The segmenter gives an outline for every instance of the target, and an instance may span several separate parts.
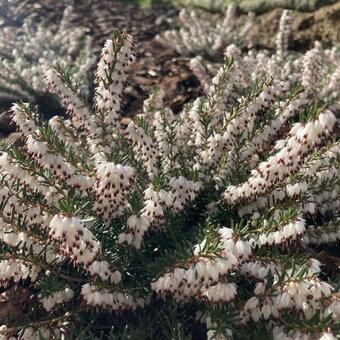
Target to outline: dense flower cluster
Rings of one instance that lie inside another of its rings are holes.
[[[246,46],[247,42],[247,34],[252,26],[253,17],[250,13],[249,19],[241,28],[236,26],[236,6],[231,3],[226,10],[225,16],[217,22],[211,18],[200,17],[195,11],[191,10],[182,9],[179,14],[179,20],[181,26],[179,30],[169,30],[156,37],[159,42],[163,44],[172,46],[179,54],[190,55],[204,54],[213,57],[219,56],[226,46],[235,42],[243,42]]]
[[[191,69],[202,85],[205,92],[209,93],[209,85],[219,68],[221,64],[212,63],[211,58],[218,62],[223,56],[232,57],[236,66],[232,76],[234,86],[250,86],[252,82],[259,81],[269,76],[277,80],[288,81],[292,84],[299,82],[309,91],[304,92],[304,96],[291,105],[298,110],[299,105],[305,105],[304,97],[316,97],[328,103],[339,105],[337,100],[339,95],[337,89],[340,85],[339,70],[339,45],[324,50],[319,42],[315,42],[315,47],[306,53],[290,52],[288,44],[290,36],[293,12],[289,10],[284,10],[281,17],[276,38],[276,53],[266,50],[258,50],[251,48],[251,41],[247,41],[246,31],[251,27],[251,22],[247,23],[240,32],[235,27],[235,18],[231,14],[233,6],[229,5],[227,13],[231,17],[225,20],[225,31],[226,37],[216,50],[209,41],[216,41],[214,33],[209,31],[204,32],[205,39],[200,38],[203,34],[201,26],[206,27],[215,26],[215,21],[206,19],[202,22],[197,18],[195,12],[188,17],[192,17],[192,21],[187,26],[185,20],[180,29],[166,32],[160,41],[172,47],[181,54],[195,56],[190,63]],[[199,48],[193,44],[198,40]],[[225,36],[219,32],[219,36]],[[245,45],[249,49],[243,49]],[[234,34],[238,34],[236,39]]]
[[[10,320],[0,327],[0,339],[71,338],[71,334],[84,319],[88,330],[99,320],[100,332],[115,332],[122,338],[164,338],[165,327],[175,329],[177,338],[183,338],[192,323],[203,323],[208,339],[226,339],[246,336],[280,339],[334,339],[340,318],[340,301],[333,272],[323,272],[323,265],[315,256],[313,245],[331,245],[339,240],[340,146],[338,136],[338,123],[334,113],[339,96],[335,66],[340,57],[337,49],[325,50],[318,44],[305,54],[291,57],[286,49],[290,12],[285,12],[280,24],[277,53],[269,55],[252,51],[245,57],[234,44],[227,47],[225,60],[212,77],[204,73],[204,60],[199,58],[192,62],[204,80],[205,95],[190,103],[177,116],[163,104],[164,91],[155,90],[145,102],[141,113],[126,127],[120,120],[123,90],[134,58],[132,36],[116,31],[104,45],[96,74],[93,104],[80,95],[69,74],[59,67],[46,70],[45,81],[48,90],[59,96],[68,117],[54,117],[46,123],[29,104],[15,104],[12,110],[14,122],[23,135],[19,145],[2,145],[0,160],[1,187],[0,192],[0,282],[3,287],[24,284],[38,302],[23,319]],[[147,336],[130,330],[130,319],[142,330],[147,329]],[[282,70],[282,62],[292,66]],[[180,317],[180,310],[184,310],[185,318]]]
[[[20,27],[12,26],[4,26],[1,28],[0,41],[1,58],[0,59],[0,69],[2,75],[0,81],[0,98],[4,100],[16,100],[21,99],[36,102],[41,94],[47,90],[43,84],[42,79],[47,69],[52,66],[60,64],[64,67],[68,67],[68,71],[74,75],[73,79],[75,83],[78,82],[87,91],[89,70],[96,62],[96,58],[93,54],[92,42],[90,37],[86,35],[86,28],[82,27],[76,27],[71,23],[74,15],[73,8],[70,6],[65,9],[62,20],[57,24],[49,24],[44,22],[38,23],[35,22],[36,18],[28,16]]]
[[[297,1],[287,0],[218,0],[173,0],[174,4],[180,7],[198,8],[201,10],[212,12],[223,12],[228,5],[231,2],[237,5],[238,9],[244,13],[253,12],[257,14],[261,14],[279,8],[287,8],[298,11],[306,12],[310,12],[314,11],[323,6],[327,6],[333,4],[337,2],[337,0],[301,0]]]
[[[213,11],[221,11],[225,10],[228,4],[229,3],[223,0],[175,0],[173,3],[182,7],[190,7],[190,8],[194,7],[198,7],[206,10]]]
[[[69,288],[65,288],[65,289],[61,291],[53,292],[51,295],[41,298],[40,302],[42,303],[44,309],[48,312],[52,310],[56,305],[61,304],[67,302],[73,298],[74,294],[74,292]]]

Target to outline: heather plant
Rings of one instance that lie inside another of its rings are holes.
[[[251,48],[247,51],[242,51],[241,47],[235,44],[231,44],[226,47],[224,51],[224,56],[233,58],[236,67],[239,71],[235,80],[244,86],[248,86],[252,83],[260,80],[267,76],[280,80],[287,81],[292,84],[299,82],[307,89],[310,89],[310,95],[317,99],[321,99],[328,104],[339,105],[339,94],[337,89],[340,85],[340,70],[339,66],[340,54],[339,46],[334,46],[330,48],[324,49],[321,43],[316,41],[313,47],[305,53],[293,51],[289,50],[289,41],[291,33],[291,24],[293,13],[289,10],[284,10],[281,17],[276,38],[274,51]],[[209,60],[200,55],[191,59],[190,64],[191,69],[200,82],[205,92],[209,91],[210,82],[220,66],[220,64]]]
[[[223,12],[226,8],[226,7],[232,3],[236,5],[241,10],[246,13],[250,12],[259,13],[267,12],[276,8],[284,8],[293,10],[304,11],[312,11],[316,10],[320,7],[336,3],[338,0],[172,0],[176,5],[203,9],[212,12]]]
[[[89,69],[96,64],[96,60],[93,56],[91,45],[91,39],[86,33],[86,28],[82,27],[75,27],[72,23],[75,14],[72,7],[68,6],[65,10],[62,18],[60,22],[52,24],[47,22],[37,22],[34,15],[29,16],[24,19],[22,26],[18,27],[14,26],[5,26],[1,27],[0,41],[0,68],[1,72],[0,87],[0,99],[6,102],[10,102],[18,100],[24,100],[36,103],[46,91],[42,79],[47,68],[60,64],[60,66],[67,68],[77,86],[82,86],[84,91],[88,90],[89,82],[87,78]]]
[[[172,2],[176,5],[181,7],[185,7],[198,8],[212,12],[216,12],[220,11],[222,12],[226,10],[227,6],[231,4],[232,3],[236,3],[236,1],[231,0],[173,0]]]
[[[171,46],[180,54],[191,56],[201,55],[212,60],[222,60],[223,51],[228,45],[237,42],[240,47],[247,45],[247,34],[252,27],[253,19],[251,13],[248,20],[243,26],[236,25],[236,6],[232,4],[227,7],[224,17],[217,19],[206,14],[201,14],[194,10],[190,10],[182,9],[179,14],[180,28],[169,30],[161,34],[156,36],[157,41],[165,45]]]
[[[293,10],[304,11],[314,11],[323,6],[329,5],[333,4],[337,2],[337,0],[238,0],[237,3],[240,9],[246,12],[251,11],[256,13],[260,13],[272,10],[276,8],[284,8]]]
[[[130,67],[134,60],[132,37],[127,34],[116,32],[104,45],[96,73],[94,106],[88,102],[67,72],[60,67],[48,69],[44,81],[49,91],[58,95],[68,114],[67,118],[57,117],[45,122],[34,107],[24,103],[13,105],[13,120],[22,134],[21,144],[1,146],[0,167],[1,184],[0,223],[1,255],[0,268],[1,286],[24,285],[31,293],[31,302],[24,317],[6,320],[0,328],[1,339],[192,339],[196,337],[212,339],[336,339],[340,316],[340,302],[335,275],[314,258],[313,245],[331,245],[339,241],[339,144],[336,118],[325,102],[314,95],[320,86],[318,75],[324,68],[304,67],[302,82],[270,77],[249,84],[239,81],[240,63],[228,57],[212,80],[206,95],[185,106],[180,114],[174,115],[163,103],[164,92],[155,89],[144,103],[143,112],[124,127],[120,118],[122,95]]]

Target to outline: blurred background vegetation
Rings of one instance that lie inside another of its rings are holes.
[[[164,4],[164,5],[173,3],[173,1],[169,0],[121,0],[121,2],[129,4],[136,4],[141,6],[142,7],[148,7],[156,5]]]
[[[241,10],[241,11],[248,12],[262,13],[278,7],[298,10],[303,11],[313,11],[318,8],[338,2],[340,0],[121,0],[125,3],[134,3],[144,7],[144,6],[148,6],[171,3],[175,5],[184,6],[192,6],[214,12],[225,10],[230,3],[236,3]]]

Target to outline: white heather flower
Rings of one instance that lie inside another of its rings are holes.
[[[26,264],[20,260],[0,260],[0,283],[3,287],[7,287],[7,286],[12,279],[16,283],[20,283],[20,280],[25,280],[29,278],[33,282],[36,280],[41,269],[38,266]]]
[[[276,304],[279,309],[281,309],[288,308],[291,302],[291,299],[289,294],[285,292],[284,292],[277,296],[276,300]]]
[[[267,320],[268,320],[270,316],[272,313],[271,307],[268,305],[263,305],[261,312],[263,316],[264,319]]]
[[[326,333],[323,333],[321,337],[320,336],[319,340],[335,340],[337,339],[333,334],[329,332],[324,332]]]
[[[244,309],[247,311],[251,311],[253,310],[258,306],[259,302],[258,298],[254,296],[248,300],[244,306]]]
[[[101,290],[94,285],[86,284],[82,285],[81,294],[87,305],[97,307],[114,311],[117,310],[128,309],[135,310],[138,306],[143,307],[145,302],[144,299],[140,298],[136,299],[131,295],[119,292],[112,292],[112,293],[105,289]]]
[[[137,126],[135,122],[131,122],[125,130],[133,146],[136,158],[141,160],[146,168],[147,172],[148,172],[149,176],[156,175],[158,171],[156,167],[157,160],[159,156],[159,151],[155,148],[154,143],[151,137],[147,135],[142,127]]]
[[[1,28],[0,46],[3,53],[2,59],[0,65],[2,76],[0,83],[1,88],[0,97],[11,101],[16,100],[23,100],[33,102],[38,100],[42,93],[47,92],[43,80],[44,75],[46,68],[51,68],[59,64],[64,68],[68,68],[70,78],[75,85],[78,82],[86,90],[88,86],[88,72],[97,59],[93,57],[93,50],[91,39],[86,33],[87,29],[78,24],[74,20],[74,11],[72,6],[67,6],[64,11],[61,21],[51,22],[45,21],[37,22],[32,15],[28,15],[23,19],[23,23],[19,27],[12,25],[9,26],[5,25]],[[10,6],[18,5],[13,3]]]
[[[329,305],[326,311],[327,314],[332,314],[332,318],[337,321],[339,321],[340,319],[340,300],[338,299],[336,299]]]
[[[224,284],[226,283],[218,283],[217,285],[213,286],[211,286],[207,289],[203,289],[203,295],[210,301],[217,302],[221,303],[230,301],[230,300],[234,299],[235,296],[237,292],[236,287],[234,284],[230,283]]]
[[[321,65],[321,59],[320,52],[318,48],[314,48],[309,51],[308,51],[304,57],[303,62],[302,85],[307,89],[311,91],[314,91],[318,82],[320,81],[322,74],[321,75],[322,70]]]
[[[264,293],[266,287],[265,286],[262,282],[258,283],[257,282],[255,289],[254,288],[254,293],[255,295],[259,295]]]
[[[289,36],[291,32],[291,20],[292,18],[291,11],[285,9],[282,13],[280,20],[279,26],[279,30],[277,34],[276,41],[276,53],[279,60],[282,60],[285,56],[287,52],[288,46]]]
[[[73,298],[74,294],[73,290],[69,288],[65,288],[65,289],[61,291],[55,292],[48,296],[41,299],[39,300],[42,304],[44,309],[48,312],[52,310],[57,304],[61,304],[67,302]]]
[[[129,191],[133,184],[134,170],[131,166],[125,166],[108,162],[103,162],[98,165],[96,173],[96,180],[94,190],[97,198],[94,205],[95,212],[103,216],[104,220],[109,220],[115,217],[120,216],[129,208],[128,195]]]
[[[108,263],[104,261],[99,262],[95,260],[99,253],[100,247],[99,243],[93,236],[91,232],[87,229],[79,218],[75,217],[71,217],[64,215],[55,215],[50,222],[50,231],[49,233],[51,240],[59,242],[61,253],[71,258],[75,263],[84,265],[86,269],[90,271],[91,273],[99,275],[104,280],[110,280],[116,283],[120,281],[120,272],[111,272],[108,266]]]

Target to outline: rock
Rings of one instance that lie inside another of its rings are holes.
[[[337,0],[238,0],[237,3],[240,9],[245,12],[263,13],[274,9],[279,7],[302,11],[314,11],[319,8],[323,6],[333,4],[337,2]]]
[[[313,13],[302,13],[297,15],[293,22],[294,45],[306,43],[309,47],[315,40],[319,40],[326,44],[331,45],[340,42],[340,2],[334,5],[323,7]]]
[[[332,45],[340,42],[340,2],[333,5],[323,7],[312,13],[306,12],[294,12],[292,26],[292,40],[290,46],[290,48],[297,50],[302,50],[309,49],[315,40],[318,40],[327,45]],[[271,49],[275,48],[275,41],[282,9],[276,9],[267,13],[257,16],[255,24],[249,33],[249,40],[253,42],[254,47],[265,48]]]

